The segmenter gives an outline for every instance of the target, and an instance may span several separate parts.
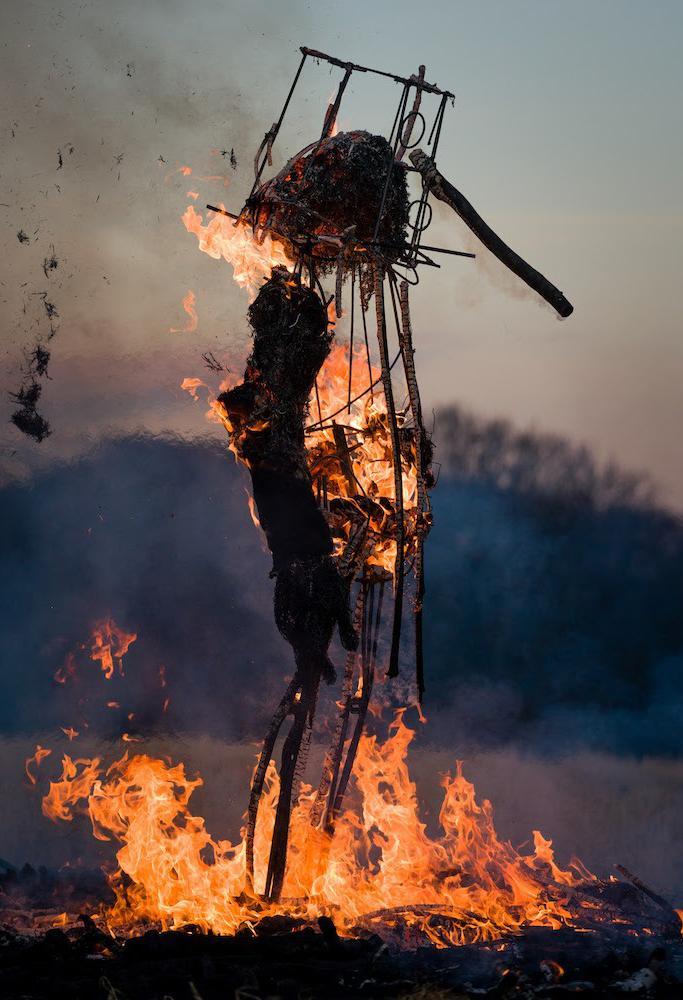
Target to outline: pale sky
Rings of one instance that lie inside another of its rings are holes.
[[[505,416],[524,426],[566,434],[631,468],[649,471],[666,502],[683,509],[683,471],[678,440],[683,422],[683,354],[679,294],[683,237],[681,70],[683,7],[679,2],[552,0],[380,2],[251,3],[160,0],[4,1],[0,8],[0,299],[3,321],[0,445],[5,474],[18,474],[75,453],[104,433],[137,430],[183,434],[208,432],[199,406],[177,387],[184,375],[205,375],[200,355],[209,349],[238,369],[247,353],[246,296],[233,285],[229,266],[202,256],[180,222],[190,188],[201,192],[197,206],[217,199],[238,210],[250,188],[254,148],[277,115],[303,45],[407,76],[425,62],[428,79],[456,92],[455,107],[447,112],[437,163],[505,240],[560,287],[575,306],[575,315],[562,323],[488,262],[445,259],[441,271],[426,270],[412,300],[418,371],[427,406],[456,401],[483,415]],[[16,388],[22,355],[46,329],[44,291],[61,314],[41,409],[54,425],[53,436],[36,446],[7,423],[12,408],[4,390]],[[339,73],[310,65],[300,84],[279,154],[285,158],[314,137]],[[394,84],[359,75],[343,105],[340,126],[385,130],[399,94]],[[440,210],[429,240],[462,249],[472,242],[455,218]],[[170,334],[169,327],[182,325],[181,299],[190,287],[197,296],[199,327],[193,334]],[[60,265],[45,276],[42,265],[53,245]],[[234,148],[239,166],[233,173],[227,158],[210,151]],[[176,172],[183,163],[194,167],[191,179]]]

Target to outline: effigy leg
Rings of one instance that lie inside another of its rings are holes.
[[[289,684],[268,728],[252,781],[248,811],[246,842],[246,866],[247,886],[250,891],[254,891],[254,843],[259,804],[263,790],[267,769],[272,756],[277,737],[286,717],[291,712],[296,694],[300,687],[296,675]]]
[[[350,714],[356,714],[356,723],[347,749],[341,774],[335,787],[331,788],[328,800],[328,807],[325,819],[325,828],[329,833],[333,832],[336,819],[340,813],[346,791],[353,769],[366,718],[373,686],[385,584],[383,580],[379,584],[379,594],[373,623],[372,609],[370,607],[365,629],[366,642],[361,656],[362,672],[362,686],[360,696],[354,696],[350,706]]]
[[[280,774],[280,789],[273,831],[265,888],[265,898],[275,902],[279,900],[282,890],[285,875],[290,822],[294,785],[297,774],[300,757],[305,741],[307,727],[311,728],[320,677],[308,676],[302,683],[293,707],[293,723],[283,745]]]
[[[319,827],[328,803],[334,796],[343,754],[353,698],[354,684],[357,663],[359,658],[357,651],[348,651],[346,659],[341,694],[341,705],[334,733],[324,761],[321,779],[317,791],[310,818],[312,827]],[[361,651],[365,645],[362,630],[366,600],[366,588],[363,584],[359,590],[354,610],[353,624],[357,632],[361,634]]]

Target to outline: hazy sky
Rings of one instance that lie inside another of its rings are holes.
[[[483,414],[497,414],[588,442],[600,455],[652,473],[665,500],[683,508],[683,472],[678,441],[683,420],[683,355],[679,292],[683,227],[681,73],[683,4],[600,0],[380,2],[237,3],[232,0],[98,0],[94,2],[5,0],[0,7],[0,284],[3,390],[17,387],[22,356],[48,328],[41,293],[60,311],[42,409],[55,428],[52,437],[36,446],[7,423],[12,405],[3,391],[0,419],[2,463],[10,475],[75,452],[103,432],[138,429],[203,434],[203,409],[177,388],[184,375],[204,375],[200,354],[208,349],[238,368],[246,355],[246,296],[232,284],[230,267],[201,255],[180,222],[189,188],[238,210],[249,189],[254,148],[277,114],[303,44],[407,75],[425,62],[428,78],[457,93],[444,125],[438,165],[510,244],[563,289],[577,311],[562,323],[486,261],[444,260],[441,271],[426,271],[412,301],[420,380],[428,406],[456,400]],[[289,155],[315,135],[339,73],[310,65],[298,91],[280,155]],[[395,85],[359,75],[342,109],[341,127],[387,128],[398,94]],[[429,238],[457,248],[469,244],[468,236],[446,212],[439,212]],[[190,287],[197,295],[199,326],[193,334],[168,333],[182,322],[181,298]],[[233,148],[239,164],[235,172],[220,151]],[[42,271],[53,245],[59,266]],[[176,171],[184,163],[194,168],[190,179]]]

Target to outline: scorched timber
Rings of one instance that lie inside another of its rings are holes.
[[[450,206],[474,234],[494,256],[554,308],[560,317],[565,318],[571,315],[573,307],[560,290],[555,286],[542,274],[531,266],[501,239],[481,217],[463,194],[438,171],[433,160],[419,149],[411,153],[409,157],[413,165],[422,175],[425,183],[433,195],[439,200]]]

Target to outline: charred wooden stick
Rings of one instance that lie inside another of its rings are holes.
[[[568,317],[573,311],[573,307],[560,290],[524,260],[513,250],[491,229],[461,192],[448,182],[437,169],[433,160],[420,149],[411,152],[409,158],[414,167],[421,173],[425,183],[436,198],[449,205],[475,235],[494,256],[554,308],[562,318]]]
[[[410,405],[415,427],[415,450],[417,493],[417,549],[415,559],[416,593],[414,603],[416,659],[416,679],[420,704],[424,694],[424,671],[422,626],[423,604],[425,590],[424,581],[423,541],[425,533],[428,529],[429,501],[425,477],[425,462],[427,447],[427,438],[422,419],[421,403],[414,362],[414,353],[409,305],[409,283],[403,280],[399,289],[401,320],[399,339],[409,396]]]
[[[311,725],[316,701],[320,675],[309,677],[300,690],[300,698],[294,707],[294,721],[283,746],[280,774],[280,789],[272,837],[268,868],[266,877],[265,894],[268,899],[277,902],[281,894],[285,875],[293,792],[301,752],[307,725]]]
[[[341,693],[341,708],[338,716],[334,734],[325,757],[321,779],[318,787],[315,801],[311,811],[311,825],[315,827],[319,826],[326,806],[330,800],[334,798],[341,763],[353,696],[353,686],[358,653],[350,650],[347,654]],[[354,610],[353,622],[355,630],[360,633],[365,608],[365,586],[360,586]]]
[[[400,139],[400,143],[396,155],[396,160],[400,162],[403,158],[406,151],[409,147],[413,129],[419,112],[422,95],[422,85],[425,75],[425,66],[420,64],[417,79],[415,84],[416,90],[414,97],[412,109],[408,116],[404,120],[405,124]]]
[[[295,695],[299,687],[298,680],[295,676],[289,684],[281,701],[271,721],[263,743],[257,766],[252,782],[248,810],[246,844],[246,867],[247,885],[250,890],[254,891],[254,842],[259,803],[263,790],[266,773],[281,726],[292,708]]]
[[[615,869],[644,894],[660,907],[671,918],[680,922],[675,910],[672,908],[671,904],[642,882],[640,878],[631,872],[624,866],[620,864],[615,864]]]
[[[337,450],[337,454],[350,496],[352,496],[358,491],[351,461],[345,430],[333,420],[332,426],[335,445]]]
[[[391,436],[394,479],[396,526],[396,554],[394,572],[394,588],[395,594],[391,649],[387,676],[394,677],[398,675],[398,666],[403,598],[404,566],[404,517],[401,449],[388,354],[388,347],[385,310],[384,305],[384,270],[380,260],[376,257],[373,269],[376,318],[382,381]]]
[[[325,828],[331,834],[334,830],[334,824],[341,811],[342,804],[354,765],[364,727],[372,691],[384,592],[384,582],[381,580],[376,613],[373,624],[371,607],[366,629],[366,642],[363,647],[364,651],[362,658],[362,688],[361,695],[354,706],[352,698],[350,709],[356,708],[357,716],[356,723],[347,750],[343,768],[336,789],[329,797]]]
[[[355,72],[370,73],[382,76],[404,84],[415,84],[415,77],[406,77],[358,64],[347,62],[320,51],[301,45],[300,50],[303,55],[319,60],[323,60],[345,70],[349,65]],[[429,93],[446,96],[453,99],[455,94],[423,81],[420,88]]]
[[[422,417],[421,402],[414,361],[414,352],[409,305],[409,287],[408,282],[403,280],[399,288],[399,297],[401,313],[401,324],[398,331],[399,341],[409,397],[410,406],[417,436],[416,445],[416,456],[417,502],[418,511],[421,515],[427,510],[428,500],[425,478],[424,459],[424,443],[423,438],[425,434]]]

